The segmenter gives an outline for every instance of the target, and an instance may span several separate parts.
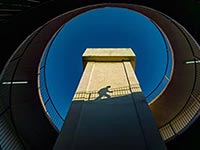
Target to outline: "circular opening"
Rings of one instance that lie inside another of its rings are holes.
[[[40,64],[40,68],[44,67],[43,73],[40,78],[40,85],[44,87],[41,93],[44,100],[49,96],[58,112],[62,118],[65,118],[73,96],[83,72],[82,61],[82,55],[86,48],[132,48],[136,56],[136,67],[135,71],[141,87],[148,103],[151,103],[166,87],[170,79],[172,72],[172,53],[166,38],[162,31],[149,19],[143,15],[134,11],[124,8],[106,7],[89,11],[78,16],[66,23],[51,41],[47,48]],[[60,129],[62,125],[55,124]],[[48,112],[48,107],[46,107],[46,108]]]

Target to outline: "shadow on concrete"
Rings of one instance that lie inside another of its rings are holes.
[[[112,97],[111,93],[110,86],[106,86],[106,87],[99,90],[97,98],[92,100],[76,100],[72,102],[71,106],[64,124],[60,134],[54,147],[55,150],[64,149],[74,149],[78,150],[89,149],[93,150],[122,149],[139,149],[143,150],[150,149],[157,149],[161,150],[165,149],[164,143],[162,140],[154,120],[151,114],[144,96],[142,92],[136,92],[122,96],[116,97]]]

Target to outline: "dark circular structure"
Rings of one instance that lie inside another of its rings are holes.
[[[33,32],[18,48],[8,61],[1,75],[1,88],[1,92],[3,107],[1,114],[7,112],[10,114],[13,126],[13,136],[18,137],[15,139],[20,139],[19,142],[27,148],[48,148],[52,147],[57,135],[56,129],[49,118],[44,106],[50,103],[45,103],[42,107],[42,103],[38,88],[38,68],[43,52],[51,38],[53,37],[62,25],[77,15],[89,10],[106,6],[127,8],[138,12],[146,16],[156,24],[166,36],[170,44],[174,54],[174,72],[168,85],[164,92],[160,95],[156,101],[150,104],[150,108],[156,121],[164,140],[168,140],[178,135],[185,130],[198,118],[200,105],[200,91],[198,87],[200,84],[199,63],[200,53],[198,45],[189,33],[179,23],[158,11],[143,6],[117,3],[106,3],[83,7],[63,14],[51,20]],[[25,81],[26,84],[20,85],[13,83],[19,81]],[[59,117],[56,111],[51,112],[55,118]],[[6,119],[4,119],[6,125],[7,124]],[[52,104],[52,110],[54,109]]]
[[[173,74],[171,80],[165,90],[165,91],[160,94],[157,99],[159,99],[150,104],[150,108],[156,121],[164,140],[167,140],[172,137],[178,134],[184,128],[189,125],[189,123],[196,115],[199,109],[198,94],[198,89],[196,81],[197,76],[195,67],[196,63],[187,65],[187,61],[191,60],[193,61],[196,56],[194,54],[199,52],[198,46],[193,39],[181,25],[176,22],[172,19],[161,13],[155,10],[145,7],[137,5],[117,4],[101,4],[99,5],[90,6],[73,11],[76,12],[80,12],[85,9],[89,10],[92,9],[109,6],[114,7],[122,7],[137,11],[137,12],[141,13],[151,19],[160,29],[169,41],[174,55],[174,69]],[[70,14],[66,13],[51,22],[55,22],[59,18],[64,18]],[[179,51],[180,48],[183,51]]]

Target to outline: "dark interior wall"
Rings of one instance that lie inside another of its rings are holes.
[[[174,19],[183,25],[192,35],[199,44],[200,42],[200,16],[199,18],[200,12],[200,2],[193,0],[175,0],[171,1],[167,0],[160,1],[152,0],[118,0],[113,1],[109,0],[93,0],[95,1],[80,0],[72,1],[62,0],[51,1],[45,2],[38,6],[25,11],[13,17],[5,22],[0,24],[0,48],[1,46],[0,57],[1,62],[0,65],[0,69],[2,70],[6,62],[15,50],[25,38],[40,26],[58,15],[73,9],[92,4],[107,2],[123,3],[127,3],[138,4],[150,7],[160,11],[166,14]],[[171,149],[178,147],[182,149],[195,149],[199,144],[197,140],[200,132],[199,125],[200,127],[200,119],[197,120],[189,129],[180,136],[167,144],[168,148]]]

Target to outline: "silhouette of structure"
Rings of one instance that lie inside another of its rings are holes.
[[[166,149],[163,141],[161,137],[157,126],[151,114],[146,101],[139,84],[134,71],[135,63],[135,55],[130,48],[87,48],[83,55],[83,63],[85,67],[83,74],[75,94],[67,117],[54,147],[55,150],[66,149],[130,149],[153,150],[157,149],[162,150]],[[112,90],[109,90],[110,87],[116,88],[128,86],[122,93],[117,93],[113,94]],[[98,91],[96,92],[88,92],[90,91]],[[82,93],[81,97],[78,93]],[[85,94],[90,93],[92,94]]]

